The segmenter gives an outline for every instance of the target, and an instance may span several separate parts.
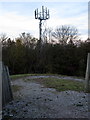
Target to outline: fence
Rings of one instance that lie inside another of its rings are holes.
[[[8,67],[6,66],[2,63],[2,106],[4,106],[13,99],[13,97],[12,93],[10,80]]]
[[[86,70],[85,83],[85,90],[86,92],[90,92],[90,53],[88,53],[87,60],[87,66]]]
[[[0,59],[0,120],[2,119],[2,63]]]

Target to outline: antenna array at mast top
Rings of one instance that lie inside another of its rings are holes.
[[[44,20],[51,18],[50,17],[49,13],[49,9],[45,8],[45,10],[43,5],[41,11],[38,11],[38,7],[35,11],[35,19]]]

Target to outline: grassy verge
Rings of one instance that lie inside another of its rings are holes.
[[[54,78],[49,78],[51,77],[47,78],[41,78],[35,79],[37,78],[33,79],[25,79],[25,81],[33,81],[38,82],[44,85],[45,87],[54,88],[58,91],[62,91],[69,90],[80,91],[78,92],[83,91],[84,91],[84,83],[82,82],[69,80]]]
[[[21,78],[31,76],[49,76],[47,75],[51,76],[52,75],[57,76],[55,75],[60,76],[62,75],[52,74],[19,74],[17,75],[11,75],[10,77],[12,80]]]
[[[20,74],[16,75],[11,75],[10,77],[12,80],[17,79],[24,77],[30,76],[32,74]]]
[[[65,75],[53,74],[47,73],[49,74],[20,74],[16,75],[12,75],[9,77],[13,80],[25,77],[32,76],[53,76],[64,77],[68,77]],[[83,78],[74,76],[70,76],[74,78],[78,78],[85,79]]]

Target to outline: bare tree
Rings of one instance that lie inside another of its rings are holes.
[[[61,44],[66,44],[71,42],[72,44],[74,41],[74,40],[78,39],[78,31],[75,27],[71,26],[62,25],[61,27],[57,27],[53,33],[52,34],[53,38],[56,40]]]
[[[0,42],[3,44],[8,38],[6,34],[5,33],[1,33],[3,34],[0,34]]]
[[[23,44],[29,47],[34,48],[36,44],[37,40],[36,38],[32,37],[33,36],[29,33],[24,33],[26,32],[20,34],[20,38],[18,39],[21,39]]]
[[[48,27],[49,28],[45,28],[43,32],[43,42],[47,43],[51,43],[52,39],[52,33],[53,29]]]

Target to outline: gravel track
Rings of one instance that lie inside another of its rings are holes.
[[[84,79],[76,78],[69,76],[57,76],[51,75],[53,76],[48,75],[46,76],[43,75],[39,76],[30,76],[26,77],[27,79],[38,78],[50,78],[48,77],[61,79],[72,80],[77,81],[84,82]]]
[[[88,118],[88,94],[83,92],[69,91],[57,92],[55,89],[51,88],[46,88],[42,85],[38,83],[32,82],[30,81],[29,83],[28,81],[26,82],[22,79],[19,79],[12,81],[12,85],[19,85],[23,87],[18,91],[14,93],[14,100],[8,104],[7,104],[3,110],[3,116],[10,116],[14,118]],[[26,77],[25,79],[31,78],[34,77],[34,78],[39,76],[32,76],[30,77]],[[38,77],[42,77],[44,76],[40,76]]]

